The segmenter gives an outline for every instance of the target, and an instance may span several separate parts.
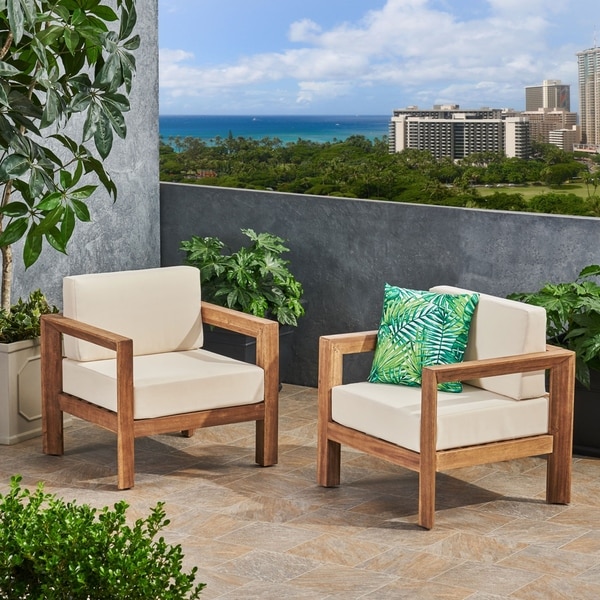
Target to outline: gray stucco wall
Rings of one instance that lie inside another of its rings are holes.
[[[195,235],[216,235],[236,250],[247,238],[240,233],[240,227],[271,232],[288,240],[291,268],[305,288],[307,314],[300,322],[294,340],[295,365],[289,383],[314,386],[317,381],[318,339],[320,335],[378,328],[384,283],[425,290],[435,284],[447,284],[502,296],[514,291],[534,290],[545,282],[572,280],[586,264],[600,264],[600,219],[465,209],[290,194],[161,183],[161,261],[163,265],[181,264],[184,255],[179,250],[180,241]],[[363,375],[366,361],[355,361],[350,370],[352,380]]]
[[[92,215],[92,223],[78,223],[66,256],[56,252],[46,244],[39,261],[26,271],[21,261],[22,245],[18,244],[14,247],[15,270],[12,301],[25,296],[32,290],[40,288],[47,294],[50,300],[60,306],[62,295],[62,279],[64,275],[160,266],[159,214],[158,117],[158,0],[137,0],[138,21],[136,31],[141,37],[141,47],[136,51],[137,71],[131,95],[131,109],[126,116],[128,134],[125,141],[115,137],[113,151],[106,161],[106,167],[118,187],[118,200],[115,204],[100,187],[91,198],[89,204]]]

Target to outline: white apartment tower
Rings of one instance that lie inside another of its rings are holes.
[[[393,111],[388,137],[390,153],[400,152],[406,149],[428,150],[436,158],[448,157],[454,160],[463,158],[471,154],[481,152],[497,152],[504,153],[509,157],[528,158],[530,149],[529,121],[514,111],[484,108],[471,110],[463,110],[457,105],[439,105],[430,110],[422,110],[415,106]]]
[[[577,53],[578,65],[578,76],[580,104],[579,111],[582,139],[583,144],[598,151],[600,150],[600,47],[594,47]]]

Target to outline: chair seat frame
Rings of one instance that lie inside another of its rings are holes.
[[[324,336],[320,338],[319,353],[317,482],[324,487],[340,485],[341,445],[344,444],[419,473],[418,524],[428,530],[434,526],[436,473],[454,468],[497,462],[531,456],[547,455],[546,490],[547,503],[566,504],[570,503],[571,485],[574,387],[575,377],[575,352],[547,344],[545,352],[532,353],[452,364],[425,367],[422,372],[420,442],[420,452],[413,451],[332,421],[332,388],[343,384],[343,356],[373,351],[376,345],[377,330]],[[545,434],[445,450],[436,450],[437,428],[437,384],[449,381],[462,381],[505,374],[532,372],[541,370],[549,371],[549,427]]]
[[[148,419],[134,419],[134,391],[133,342],[130,338],[57,314],[41,316],[42,421],[43,453],[53,455],[64,455],[63,413],[65,412],[117,433],[117,489],[128,489],[134,487],[134,443],[136,438],[164,433],[180,431],[189,438],[197,428],[249,421],[256,421],[256,440],[255,461],[262,466],[271,466],[278,462],[279,328],[277,322],[202,301],[201,306],[202,325],[212,325],[256,338],[256,364],[264,370],[264,399],[259,403],[171,415]],[[62,364],[63,358],[62,339],[65,334],[116,351],[117,408],[115,412],[64,392]]]

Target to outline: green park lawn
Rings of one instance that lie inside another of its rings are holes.
[[[584,199],[588,198],[588,190],[584,184],[577,184],[571,183],[558,186],[535,185],[517,186],[502,185],[498,187],[492,187],[478,186],[477,189],[481,196],[485,196],[490,195],[496,192],[513,193],[520,193],[526,201],[535,196],[547,193],[572,193]],[[594,192],[590,187],[590,193]]]

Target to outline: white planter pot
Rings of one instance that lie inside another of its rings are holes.
[[[39,339],[0,344],[0,444],[7,445],[17,443],[36,436],[40,436],[42,431],[41,408],[41,389],[40,350]]]

